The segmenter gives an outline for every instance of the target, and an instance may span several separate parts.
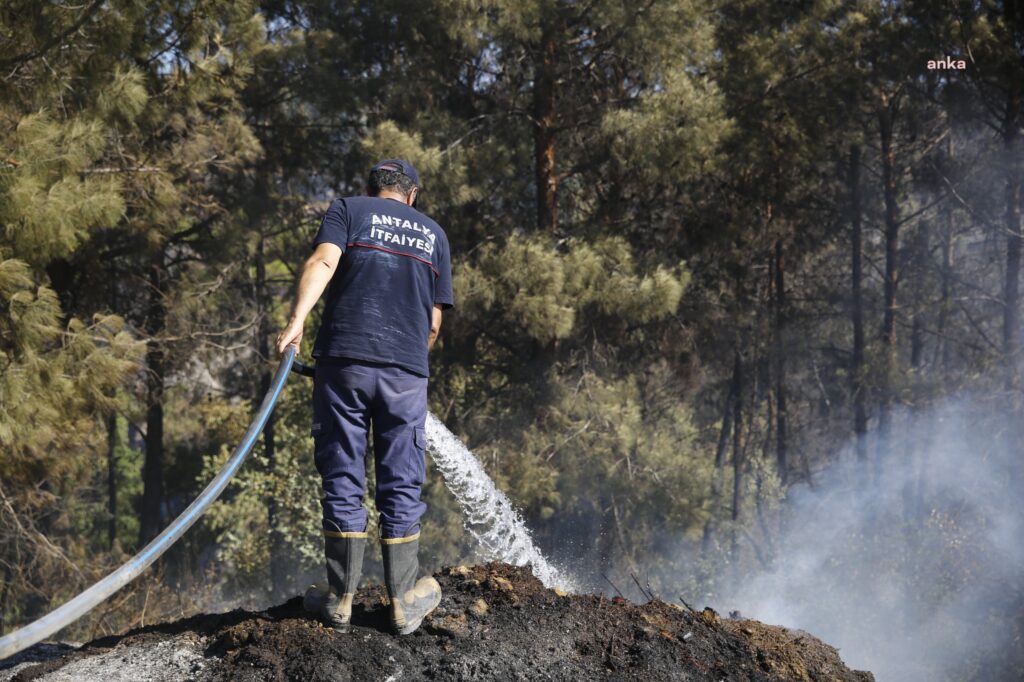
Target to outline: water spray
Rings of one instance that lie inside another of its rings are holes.
[[[446,485],[463,509],[466,529],[478,543],[477,553],[484,560],[500,560],[517,566],[530,565],[535,576],[547,587],[559,587],[567,591],[575,591],[575,586],[569,578],[548,562],[536,546],[521,516],[504,493],[497,488],[473,453],[432,414],[428,413],[425,426],[429,449],[435,464],[442,474]]]

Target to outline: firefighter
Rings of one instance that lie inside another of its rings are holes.
[[[290,345],[300,347],[306,317],[326,288],[325,309],[312,351],[316,364],[312,402],[315,462],[322,479],[323,530],[329,591],[322,602],[321,615],[330,626],[343,633],[349,630],[354,596],[361,573],[367,530],[364,457],[371,428],[373,435],[376,494],[386,587],[390,598],[392,626],[399,635],[412,633],[441,600],[440,586],[432,576],[418,578],[419,522],[427,506],[420,498],[425,475],[425,422],[427,407],[428,353],[438,337],[443,311],[453,305],[449,244],[443,228],[415,207],[421,184],[415,168],[405,159],[388,159],[373,166],[368,175],[367,195],[336,199],[329,205],[312,245],[313,252],[302,268],[289,322],[276,341],[279,354]]]

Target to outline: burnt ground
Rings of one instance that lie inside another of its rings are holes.
[[[412,636],[398,637],[386,632],[386,595],[381,585],[359,591],[353,617],[353,631],[345,635],[336,634],[302,611],[301,597],[258,613],[239,610],[217,615],[204,615],[135,630],[122,636],[100,639],[73,650],[50,644],[34,647],[22,658],[0,663],[0,680],[243,680],[569,680],[590,679],[655,680],[757,680],[874,681],[871,673],[848,670],[832,647],[806,633],[746,620],[721,618],[710,609],[699,611],[655,599],[643,605],[594,595],[566,595],[544,588],[528,569],[495,562],[481,566],[448,568],[435,575],[445,593],[440,606]]]

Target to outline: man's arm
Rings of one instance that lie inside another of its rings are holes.
[[[442,307],[438,304],[434,304],[432,312],[431,328],[428,338],[428,351],[431,350],[435,342],[438,337],[442,319]]]
[[[336,244],[324,242],[318,245],[311,256],[304,264],[293,304],[289,323],[277,338],[277,352],[282,355],[288,345],[294,345],[298,351],[302,339],[305,319],[322,294],[334,274],[343,251]]]

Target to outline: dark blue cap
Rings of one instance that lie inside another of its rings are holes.
[[[389,159],[378,162],[371,168],[371,172],[379,170],[385,170],[395,172],[401,172],[410,178],[417,187],[420,185],[419,175],[412,164],[405,160],[401,159]]]

